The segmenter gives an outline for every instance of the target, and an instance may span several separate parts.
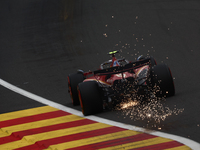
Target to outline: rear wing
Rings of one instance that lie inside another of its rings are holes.
[[[99,75],[97,76],[105,75],[116,74],[125,72],[135,69],[139,68],[143,66],[151,64],[150,63],[150,58],[145,59],[143,60],[130,63],[127,64],[123,66],[119,66],[108,68],[102,70],[98,70],[93,72],[94,75]]]

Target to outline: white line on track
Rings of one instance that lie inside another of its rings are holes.
[[[62,105],[49,100],[34,94],[19,88],[1,79],[0,80],[0,85],[1,85],[15,92],[31,99],[36,101],[53,107],[79,116],[89,119],[99,122],[112,125],[112,126],[116,126],[127,129],[145,133],[153,135],[170,139],[180,142],[194,150],[200,150],[200,144],[192,140],[182,137],[175,135],[165,133],[157,131],[152,130],[148,130],[144,128],[138,127],[131,125],[125,124],[118,122],[113,121],[95,116],[86,116],[88,117],[83,116],[82,112],[78,111],[68,107]]]

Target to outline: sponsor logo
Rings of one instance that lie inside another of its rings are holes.
[[[122,74],[120,73],[121,74],[116,74],[116,76],[122,78]],[[126,78],[126,74],[123,74],[123,78]]]

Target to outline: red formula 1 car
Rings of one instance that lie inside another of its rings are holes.
[[[77,73],[69,74],[68,79],[68,85],[73,105],[81,105],[83,114],[85,115],[89,115],[101,112],[106,108],[119,102],[121,97],[137,95],[137,99],[144,101],[148,99],[153,96],[161,97],[166,96],[173,96],[175,93],[175,89],[173,80],[171,72],[169,68],[166,64],[157,64],[154,58],[150,56],[145,57],[139,56],[136,62],[130,62],[125,59],[118,59],[114,56],[119,51],[109,52],[109,55],[112,55],[112,60],[109,60],[101,64],[99,70],[87,72],[83,72],[82,70],[78,70]]]

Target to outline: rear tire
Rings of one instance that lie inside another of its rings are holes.
[[[101,92],[99,88],[98,83],[95,81],[87,81],[89,82],[84,82],[79,84],[78,87],[79,98],[82,109],[82,112],[85,116],[90,115],[91,115],[102,112],[103,110],[103,101],[101,97]]]
[[[155,86],[159,86],[160,89],[157,93],[156,91],[156,96],[162,97],[165,96],[167,97],[175,95],[175,89],[173,80],[171,72],[169,67],[165,64],[160,64],[152,67],[150,72],[151,82],[153,87]]]
[[[69,91],[72,101],[72,102],[74,106],[79,105],[80,105],[78,94],[77,87],[79,83],[83,82],[84,78],[83,74],[81,73],[75,73],[73,74],[69,74],[68,79],[68,85]]]

